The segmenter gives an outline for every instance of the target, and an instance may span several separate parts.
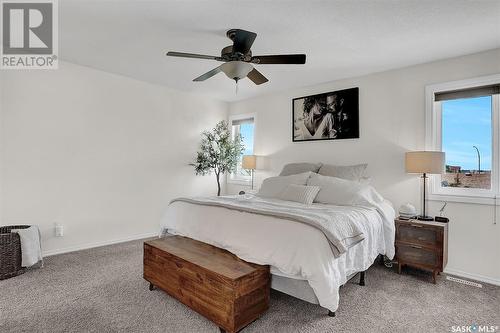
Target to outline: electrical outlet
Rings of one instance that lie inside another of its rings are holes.
[[[55,236],[58,237],[63,237],[64,233],[64,228],[62,224],[56,223],[55,226]]]

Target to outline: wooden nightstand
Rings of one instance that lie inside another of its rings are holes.
[[[434,221],[404,220],[395,219],[396,229],[396,256],[395,258],[398,263],[398,273],[401,274],[401,266],[406,265],[425,270],[432,271],[433,275],[433,283],[436,283],[436,275],[443,271],[447,263],[447,248],[448,224]]]

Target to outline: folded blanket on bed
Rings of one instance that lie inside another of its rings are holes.
[[[222,197],[207,197],[189,198],[183,197],[172,200],[171,203],[178,201],[201,205],[223,207],[229,209],[255,214],[265,215],[307,224],[318,229],[325,235],[329,242],[334,256],[336,258],[347,251],[351,247],[364,239],[363,233],[355,222],[359,217],[359,210],[355,211],[346,207],[346,209],[334,209],[321,205],[313,205],[313,206],[280,200],[263,199],[258,197],[234,196],[226,196]]]

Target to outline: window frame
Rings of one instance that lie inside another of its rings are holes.
[[[492,159],[491,182],[491,189],[461,188],[441,187],[441,175],[430,175],[429,190],[428,200],[472,203],[494,205],[500,203],[500,181],[499,177],[500,141],[499,135],[500,129],[500,122],[499,111],[500,103],[500,94],[494,94],[492,97]],[[441,151],[442,147],[442,102],[436,102],[434,99],[435,93],[454,90],[465,89],[500,83],[500,74],[493,75],[476,78],[430,85],[426,87],[425,91],[426,97],[426,139],[425,144],[426,150],[436,150]]]
[[[253,154],[255,155],[256,130],[257,128],[257,113],[246,113],[244,114],[240,114],[230,115],[228,118],[228,124],[232,132],[233,121],[237,120],[248,119],[252,118],[254,127],[253,144]],[[238,177],[233,174],[235,173],[229,173],[226,178],[226,182],[229,184],[234,184],[247,186],[251,186],[251,176],[245,177]]]

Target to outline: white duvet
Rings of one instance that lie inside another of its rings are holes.
[[[366,270],[373,262],[379,253],[387,255],[391,259],[394,255],[394,211],[387,201],[379,208],[369,207],[339,206],[317,204],[312,206],[326,206],[342,215],[353,213],[356,217],[355,222],[364,235],[364,240],[355,245],[336,259],[324,233],[313,226],[296,221],[213,206],[200,205],[176,200],[168,208],[161,222],[161,231],[188,237],[228,250],[244,260],[263,265],[270,265],[272,274],[299,279],[307,280],[315,293],[320,305],[335,312],[339,303],[338,288],[347,281],[347,277],[356,272]],[[309,206],[285,201],[284,206],[292,204],[304,209]],[[257,200],[269,200],[278,205],[281,200],[260,198]]]

